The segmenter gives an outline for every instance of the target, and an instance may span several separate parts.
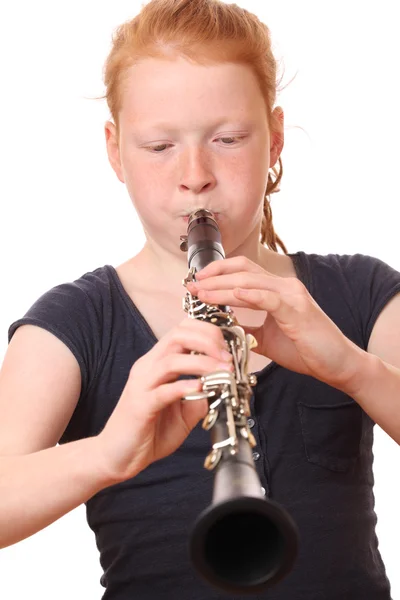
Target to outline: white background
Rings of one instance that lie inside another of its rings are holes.
[[[1,109],[0,242],[1,271],[0,356],[6,352],[8,326],[23,314],[44,291],[107,263],[117,265],[138,252],[145,238],[124,186],[118,181],[106,158],[103,125],[108,117],[106,103],[85,98],[103,95],[102,67],[109,50],[112,30],[141,9],[138,1],[71,0],[67,3],[23,0],[0,4]],[[290,251],[349,254],[358,252],[378,257],[400,271],[398,232],[400,103],[398,69],[400,42],[397,29],[397,1],[337,1],[242,0],[238,4],[256,13],[271,28],[276,56],[285,66],[283,85],[293,81],[278,98],[285,111],[284,177],[281,192],[272,198],[275,228]],[[8,600],[34,596],[45,600],[77,598],[99,600],[104,589],[99,584],[101,573],[93,534],[86,524],[83,505],[35,536],[0,552],[1,596]],[[400,448],[376,425],[374,450],[375,494],[381,552],[391,581],[394,599],[400,598],[400,581],[396,540],[400,539],[399,495]]]

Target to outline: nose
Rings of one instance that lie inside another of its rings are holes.
[[[213,171],[211,159],[204,148],[196,147],[186,148],[181,156],[179,178],[179,186],[181,191],[189,190],[197,194],[203,191],[211,191],[215,185],[216,179]]]

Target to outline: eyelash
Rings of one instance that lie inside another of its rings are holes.
[[[151,152],[158,154],[160,154],[164,152],[162,151],[156,151],[156,148],[159,148],[164,146],[168,146],[168,144],[161,144],[157,146],[150,146],[145,149],[147,149]],[[239,141],[243,139],[244,139],[245,136],[224,136],[226,137],[221,137],[216,139],[223,140],[235,140]],[[224,144],[227,146],[232,146],[235,144]]]

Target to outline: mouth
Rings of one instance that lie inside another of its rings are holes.
[[[188,223],[189,219],[189,215],[185,216],[184,216],[181,218],[185,221],[184,222]],[[213,213],[216,220],[217,221],[219,220],[220,214],[221,213]]]

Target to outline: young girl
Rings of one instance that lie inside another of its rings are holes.
[[[259,343],[250,355],[249,371],[257,375],[248,423],[258,443],[253,457],[266,497],[282,505],[296,522],[300,535],[299,555],[292,571],[281,583],[254,598],[274,600],[390,600],[390,591],[375,532],[372,460],[373,425],[377,423],[400,444],[400,346],[392,332],[400,327],[400,273],[378,259],[363,255],[289,253],[273,229],[269,199],[282,177],[283,110],[276,106],[276,68],[267,27],[245,10],[213,0],[153,0],[131,21],[118,28],[105,70],[106,96],[113,120],[105,125],[108,158],[119,180],[124,182],[147,235],[143,250],[116,268],[107,265],[48,291],[9,330],[9,345],[0,376],[0,478],[4,486],[0,503],[0,543],[3,548],[29,537],[84,502],[100,554],[106,600],[155,599],[215,600],[227,597],[198,578],[187,556],[188,535],[195,519],[211,502],[214,475],[202,467],[210,446],[210,436],[200,425],[207,412],[206,401],[182,402],[181,397],[201,387],[198,378],[220,368],[233,370],[219,327],[187,317],[181,308],[188,257],[179,248],[179,236],[186,233],[188,214],[200,207],[216,213],[227,259],[214,262],[196,276],[198,283],[188,289],[207,303],[230,305],[240,323]]]

